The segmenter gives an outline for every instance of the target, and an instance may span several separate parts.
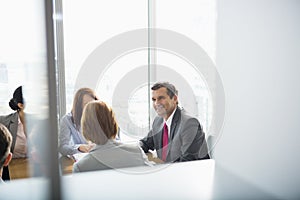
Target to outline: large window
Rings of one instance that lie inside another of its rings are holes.
[[[193,0],[188,2],[178,1],[146,1],[136,0],[124,1],[116,0],[104,2],[95,0],[81,1],[83,0],[70,1],[64,0],[63,5],[66,87],[66,112],[71,110],[74,92],[79,88],[88,86],[95,89],[100,98],[112,105],[121,129],[121,140],[135,140],[145,136],[149,130],[155,113],[152,108],[150,97],[151,93],[150,86],[157,81],[168,81],[174,84],[179,90],[180,105],[193,114],[197,116],[203,127],[206,134],[209,134],[213,110],[212,100],[213,96],[205,76],[210,73],[206,70],[214,67],[215,49],[215,36],[216,14],[215,1],[205,0]],[[182,45],[195,46],[197,52],[183,51],[179,50]],[[200,56],[203,62],[199,64],[193,60],[192,56]],[[164,40],[168,43],[175,43],[175,45],[166,44]]]
[[[46,50],[45,45],[43,27],[44,29],[44,23],[43,6],[34,0],[31,0],[26,2],[20,1],[1,1],[0,14],[1,37],[0,38],[0,107],[0,115],[8,114],[12,112],[8,104],[9,101],[12,97],[14,91],[18,86],[22,85],[29,89],[33,86],[31,81],[34,76],[33,70],[40,70],[41,66],[45,67]],[[41,98],[45,98],[44,94],[40,92]],[[30,100],[27,106],[31,109]]]

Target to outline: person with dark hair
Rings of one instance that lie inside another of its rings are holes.
[[[93,90],[89,88],[80,88],[76,93],[74,97],[72,110],[61,118],[60,125],[58,143],[58,149],[60,153],[64,156],[73,155],[77,153],[87,153],[95,145],[87,142],[81,133],[81,127],[80,123],[84,106],[89,102],[94,100],[98,100],[97,96]]]
[[[17,111],[15,112],[4,116],[0,116],[0,123],[7,127],[7,128],[10,132],[12,135],[12,140],[11,151],[13,154],[13,162],[16,157],[16,159],[23,158],[27,158],[27,137],[26,132],[25,117],[24,108],[25,106],[23,97],[22,86],[20,86],[14,91],[13,96],[14,97],[10,100],[9,105],[10,106],[12,110]],[[3,172],[3,176],[1,177],[5,180],[6,180],[10,179],[9,174],[8,168],[4,167]]]
[[[7,128],[2,124],[0,122],[0,184],[3,182],[2,177],[2,175],[3,167],[8,165],[12,157],[12,153],[10,151],[11,146],[12,142],[12,138],[11,134]]]
[[[96,146],[86,155],[78,161],[73,165],[73,172],[81,172],[99,170],[113,169],[140,166],[152,166],[143,150],[139,146],[138,144],[124,144],[119,141],[115,140],[119,129],[115,117],[113,110],[105,103],[101,101],[94,101],[87,104],[84,109],[82,118],[81,122],[82,132],[83,136],[88,140],[96,144]]]
[[[147,153],[151,150],[156,150],[158,158],[164,162],[179,162],[203,159],[209,159],[208,149],[204,133],[198,119],[190,115],[182,108],[178,107],[178,92],[174,85],[167,82],[157,82],[152,87],[152,97],[153,107],[158,115],[153,121],[152,128],[146,137],[140,140],[140,144],[145,153]]]

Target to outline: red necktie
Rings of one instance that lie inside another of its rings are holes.
[[[163,134],[163,141],[162,156],[162,160],[165,161],[166,161],[167,154],[168,142],[168,128],[166,124],[167,123],[164,123]]]

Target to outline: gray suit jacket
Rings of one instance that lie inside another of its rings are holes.
[[[114,140],[109,140],[106,144],[102,145],[98,145],[93,148],[90,152],[78,161],[74,163],[73,168],[73,172],[79,172],[90,171],[110,169],[125,168],[129,167],[144,166],[152,166],[151,162],[148,159],[146,155],[140,147],[136,144],[125,144],[118,142]]]
[[[15,146],[17,136],[18,124],[18,112],[15,112],[8,115],[2,116],[0,116],[0,123],[1,123],[8,128],[8,129],[12,135],[13,140],[12,142],[11,151],[12,153]]]
[[[199,122],[196,118],[191,116],[184,110],[177,107],[173,117],[171,127],[168,147],[167,154],[166,162],[178,162],[195,160],[204,159],[209,159],[208,150],[205,135]],[[140,145],[146,154],[149,150],[157,150],[157,155],[161,160],[162,156],[162,147],[163,125],[164,121],[162,117],[157,116],[153,122],[152,128],[146,137],[141,140]]]

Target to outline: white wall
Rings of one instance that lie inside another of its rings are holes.
[[[296,0],[219,0],[218,5],[217,48],[217,67],[223,81],[226,98],[226,115],[222,135],[215,149],[215,158],[218,163],[241,178],[278,197],[286,199],[300,197],[299,187],[300,181],[300,83],[300,1]]]

